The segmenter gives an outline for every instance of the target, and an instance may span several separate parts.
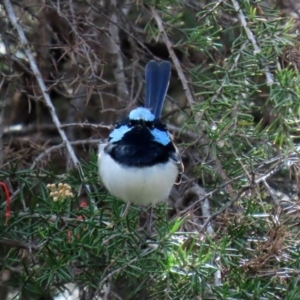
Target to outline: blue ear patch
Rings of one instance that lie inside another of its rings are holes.
[[[129,119],[134,120],[139,120],[150,121],[148,122],[154,121],[155,117],[154,116],[150,111],[150,110],[143,107],[139,107],[131,111],[129,115]]]
[[[166,131],[162,131],[158,129],[154,128],[156,129],[152,129],[151,132],[153,136],[155,141],[165,146],[171,142],[171,139],[169,135]]]
[[[127,132],[131,130],[127,125],[123,125],[119,127],[114,129],[110,134],[109,137],[109,141],[112,143],[120,141]]]

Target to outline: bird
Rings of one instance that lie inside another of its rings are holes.
[[[145,67],[145,100],[144,107],[138,107],[134,109],[120,122],[116,124],[114,128],[110,133],[106,144],[100,144],[98,155],[98,164],[99,174],[102,182],[110,194],[128,204],[132,203],[140,206],[149,205],[154,205],[167,199],[174,184],[180,184],[184,168],[179,151],[173,142],[173,138],[166,126],[160,119],[169,84],[171,73],[171,65],[169,61],[158,62],[154,60],[150,60]]]

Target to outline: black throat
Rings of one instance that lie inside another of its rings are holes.
[[[155,141],[149,129],[149,124],[136,124],[131,128],[131,130],[124,134],[124,135],[120,141],[111,144],[106,148],[106,152],[110,154],[113,159],[123,165],[129,166],[140,167],[146,167],[152,166],[161,163],[165,163],[169,160],[171,153],[175,153],[175,149],[171,141],[168,145],[163,145]],[[164,128],[166,131],[166,127],[161,124],[160,129]],[[154,124],[150,124],[152,126]]]

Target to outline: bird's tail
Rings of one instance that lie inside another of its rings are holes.
[[[147,108],[153,113],[156,118],[160,118],[170,79],[171,71],[171,64],[167,61],[163,61],[159,63],[153,60],[146,65],[145,72],[146,87],[145,106]]]

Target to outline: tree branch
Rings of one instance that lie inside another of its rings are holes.
[[[14,28],[16,29],[20,40],[23,46],[31,68],[36,79],[46,104],[48,108],[51,115],[53,121],[56,126],[59,133],[62,139],[65,143],[68,151],[72,160],[72,161],[77,169],[80,165],[79,160],[78,160],[70,143],[68,140],[64,130],[61,129],[61,124],[57,116],[56,112],[49,95],[47,92],[47,88],[43,80],[42,75],[38,67],[25,34],[22,27],[18,22],[17,18],[14,12],[13,7],[10,0],[4,0],[4,5],[9,19]]]
[[[42,77],[42,75],[38,67],[23,29],[19,23],[15,14],[12,4],[10,0],[4,0],[4,5],[9,19],[14,28],[16,29],[20,40],[23,46],[31,68],[36,79],[42,94],[47,107],[48,107],[50,113],[53,121],[62,139],[66,146],[67,150],[74,165],[78,170],[82,177],[85,177],[79,161],[75,154],[74,150],[71,145],[66,135],[64,130],[62,129],[60,121],[56,113],[55,108],[53,104],[47,91],[47,88]],[[86,183],[85,187],[90,195],[90,187]],[[91,201],[96,211],[97,208],[92,198]]]

